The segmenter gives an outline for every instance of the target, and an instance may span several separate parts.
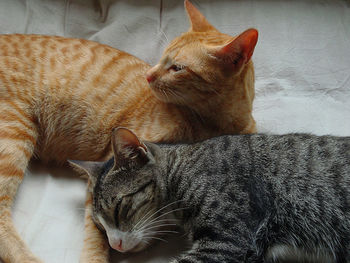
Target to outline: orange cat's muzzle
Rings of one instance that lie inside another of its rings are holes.
[[[155,76],[153,74],[147,73],[146,76],[146,78],[148,82],[149,83],[153,82],[155,80]]]

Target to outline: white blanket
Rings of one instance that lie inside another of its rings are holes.
[[[295,132],[310,132],[318,134],[350,135],[350,4],[344,0],[270,1],[259,0],[206,1],[197,0],[193,2],[216,28],[225,33],[234,35],[252,26],[259,30],[259,39],[253,58],[256,70],[256,97],[254,105],[254,114],[260,132],[278,133]],[[182,1],[172,1],[118,0],[112,2],[107,20],[102,24],[91,0],[0,0],[0,33],[28,33],[57,35],[94,40],[128,52],[153,64],[158,60],[165,45],[170,40],[189,28]],[[14,220],[19,233],[29,245],[33,252],[46,262],[53,263],[69,263],[78,262],[79,256],[83,241],[83,217],[85,181],[76,177],[68,176],[66,170],[40,171],[28,172],[19,190],[14,209]],[[181,237],[173,237],[171,242],[158,244],[148,251],[132,255],[113,254],[113,262],[169,262],[169,257],[174,256],[187,246]]]

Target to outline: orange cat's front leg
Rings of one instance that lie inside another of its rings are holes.
[[[248,134],[255,133],[257,132],[256,123],[254,119],[252,118],[254,117],[251,117],[249,123],[241,132],[241,134]]]
[[[41,263],[42,261],[34,256],[17,232],[12,221],[12,206],[19,186],[23,179],[28,162],[32,155],[37,141],[38,135],[37,129],[33,117],[19,101],[11,101],[2,95],[0,97],[0,262],[11,263]],[[0,91],[3,90],[1,85]]]
[[[109,246],[107,240],[103,234],[96,226],[92,219],[92,196],[90,191],[88,189],[87,193],[85,207],[85,235],[83,248],[80,259],[80,263],[109,263]]]

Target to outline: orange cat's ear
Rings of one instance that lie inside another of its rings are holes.
[[[199,11],[194,5],[187,0],[185,0],[184,5],[190,20],[191,26],[190,31],[199,32],[203,32],[216,30],[207,20]]]
[[[130,164],[145,163],[148,161],[147,151],[148,152],[147,148],[138,138],[133,132],[126,128],[121,127],[113,130],[111,139],[112,149],[114,154],[115,162],[114,169],[118,169],[123,167],[130,166]]]
[[[219,48],[214,51],[214,56],[227,62],[233,64],[238,67],[248,62],[253,54],[258,38],[258,31],[255,29],[249,29],[242,33],[229,43],[224,46]]]

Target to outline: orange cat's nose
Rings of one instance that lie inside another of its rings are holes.
[[[153,81],[154,81],[155,78],[153,74],[147,73],[146,76],[147,81],[150,83]]]

